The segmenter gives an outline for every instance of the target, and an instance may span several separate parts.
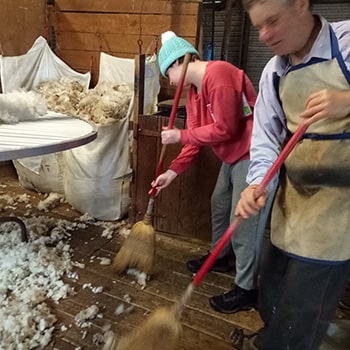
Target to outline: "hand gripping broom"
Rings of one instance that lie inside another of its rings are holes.
[[[238,215],[232,222],[197,273],[181,297],[173,307],[167,310],[163,307],[155,310],[143,324],[129,335],[122,337],[119,342],[112,350],[154,350],[163,349],[174,350],[181,333],[181,316],[184,305],[188,302],[195,288],[203,279],[214,263],[218,256],[229,241],[243,220],[244,219]],[[256,198],[262,195],[267,186],[276,174],[290,153],[301,138],[310,124],[315,121],[311,119],[307,119],[302,122],[297,129],[267,173],[258,187],[255,191]]]
[[[113,263],[113,268],[118,274],[130,268],[134,268],[149,275],[151,275],[153,267],[155,252],[155,231],[152,225],[152,218],[154,203],[157,192],[156,188],[152,188],[146,211],[142,221],[138,221],[132,226],[129,234],[124,243],[115,257]],[[187,70],[191,55],[190,53],[186,53],[184,59],[182,69],[176,91],[169,119],[168,128],[172,129],[173,127],[180,99]],[[163,163],[167,144],[163,144],[156,172],[155,179],[163,172]]]

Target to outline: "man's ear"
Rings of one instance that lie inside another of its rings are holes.
[[[296,8],[299,13],[304,13],[305,11],[309,11],[310,7],[310,0],[296,0],[296,5],[295,3]]]

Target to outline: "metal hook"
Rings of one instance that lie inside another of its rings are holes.
[[[138,39],[137,44],[138,42],[139,48],[139,54],[143,53],[142,52],[142,47],[143,43],[142,39]]]

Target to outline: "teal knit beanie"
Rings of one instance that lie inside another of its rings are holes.
[[[166,31],[168,32],[163,33],[161,37],[162,41],[162,45],[158,56],[158,60],[161,74],[165,77],[166,76],[166,72],[171,65],[178,59],[182,57],[187,53],[195,54],[199,56],[198,51],[189,42],[182,38],[177,36],[174,32],[170,31]]]

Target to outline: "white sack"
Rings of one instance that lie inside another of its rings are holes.
[[[134,89],[135,65],[135,60],[133,59],[121,58],[109,55],[105,53],[101,52],[100,59],[99,82],[103,81],[122,82],[129,84]],[[144,111],[144,114],[150,114],[156,112],[157,110],[158,95],[160,90],[160,86],[159,77],[160,73],[156,55],[153,55],[146,58],[145,67]]]
[[[122,82],[128,84],[132,87],[134,86],[134,74],[135,60],[130,58],[122,58],[114,56],[101,52],[100,57],[99,78],[98,83],[104,82],[108,82],[118,83]]]
[[[58,80],[65,77],[77,81],[87,89],[89,87],[91,76],[90,72],[83,74],[75,71],[54,54],[44,38],[40,36],[26,54],[19,56],[0,56],[0,71],[2,90],[5,93],[20,89],[33,90],[41,81],[54,80]],[[61,168],[55,154],[49,154],[36,157],[25,158],[14,161],[21,185],[26,188],[35,189],[40,192],[49,192],[54,191],[59,193],[63,193],[63,181]],[[51,184],[54,187],[50,188]]]
[[[17,161],[13,162],[17,172],[19,181],[24,188],[42,193],[49,193],[53,192],[62,194],[64,193],[63,180],[63,170],[64,168],[62,152],[59,153],[47,154],[43,160],[42,156],[26,158],[28,161],[29,167],[25,167],[21,162]],[[31,166],[35,169],[39,162],[40,166],[36,171],[31,170]]]
[[[129,133],[128,126],[132,108],[131,101],[126,118],[109,125],[95,125],[98,133],[97,139],[91,143],[65,152],[65,158],[66,170],[64,176],[64,189],[67,201],[81,212],[87,212],[90,216],[102,220],[117,220],[126,215],[130,204],[129,187],[131,176],[131,169],[129,165]],[[111,56],[101,53],[99,80],[97,86],[106,82],[110,82],[114,84],[125,83],[133,90],[134,72],[134,59],[124,59]],[[114,59],[106,59],[106,56]]]
[[[2,91],[5,93],[22,88],[28,90],[28,91],[34,89],[40,82],[50,80],[58,80],[65,77],[77,81],[87,89],[89,87],[91,76],[90,72],[83,74],[75,71],[53,53],[44,37],[39,36],[26,54],[18,56],[0,56],[1,68],[1,75]]]
[[[129,121],[127,117],[123,119],[115,122],[109,125],[96,125],[98,136],[94,141],[86,145],[70,150],[64,152],[65,163],[64,182],[64,190],[67,201],[75,208],[84,213],[88,213],[92,217],[102,220],[116,220],[121,218],[126,215],[130,203],[129,192],[129,183],[131,179],[131,169],[129,165],[129,136],[128,131]]]
[[[66,198],[69,203],[80,211],[85,212],[98,219],[107,220],[114,220],[119,219],[126,215],[130,204],[129,187],[131,176],[130,160],[131,132],[128,127],[129,121],[132,117],[133,107],[133,101],[131,101],[126,118],[107,126],[96,125],[98,136],[96,140],[89,144],[65,152],[65,163],[64,186]],[[134,59],[121,58],[101,53],[98,85],[108,82],[115,84],[125,83],[129,85],[132,91],[134,90],[135,63]],[[159,69],[156,55],[147,59],[145,67],[145,113],[153,113],[157,107],[157,99],[160,87],[159,82]]]

